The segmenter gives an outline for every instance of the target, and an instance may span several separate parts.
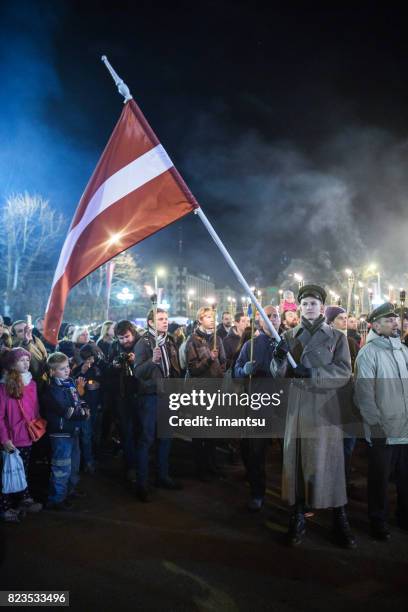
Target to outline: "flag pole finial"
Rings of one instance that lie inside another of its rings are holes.
[[[129,88],[124,82],[118,75],[109,62],[106,55],[104,55],[100,58],[105,65],[112,77],[117,87],[119,92],[124,98],[124,103],[128,102],[133,97],[130,92]]]

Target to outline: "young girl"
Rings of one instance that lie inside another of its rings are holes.
[[[5,452],[14,452],[17,448],[23,461],[26,478],[28,483],[28,468],[32,444],[28,431],[26,422],[39,417],[39,407],[36,383],[32,380],[32,376],[29,371],[31,354],[23,348],[13,348],[3,358],[4,372],[0,384],[0,442]],[[42,504],[34,502],[27,488],[19,494],[2,494],[0,500],[0,514],[2,519],[9,522],[19,522],[20,511],[37,512],[42,509]],[[19,498],[19,504],[17,508],[13,508],[13,501],[15,497]]]

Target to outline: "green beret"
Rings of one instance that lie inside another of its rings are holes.
[[[321,287],[317,285],[311,284],[307,284],[309,285],[305,285],[299,289],[299,292],[297,298],[299,304],[303,298],[308,297],[313,297],[319,300],[324,304],[327,296],[326,291]]]
[[[389,302],[386,302],[376,308],[368,315],[366,319],[368,323],[372,323],[384,317],[398,317],[399,315],[398,311],[395,310],[395,305]]]

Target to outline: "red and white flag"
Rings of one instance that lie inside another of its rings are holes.
[[[126,103],[116,126],[80,201],[61,252],[54,278],[45,318],[44,335],[49,342],[56,344],[66,300],[70,289],[94,270],[118,254],[198,208],[198,204],[149,125],[133,98]]]

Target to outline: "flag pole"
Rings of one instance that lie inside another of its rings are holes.
[[[251,289],[224,245],[210,222],[201,208],[199,206],[194,212],[200,219],[217,245],[241,286],[250,297],[268,328],[271,332],[273,337],[279,342],[281,339],[278,333]],[[298,366],[290,353],[289,352],[288,357],[289,362],[294,369]]]
[[[257,299],[227,250],[208,219],[200,207],[194,211],[199,217],[223,255],[238,281],[252,301],[255,305],[265,323],[275,339],[279,342],[281,339],[278,333],[274,327]],[[119,92],[124,98],[124,104],[133,98],[128,87],[112,67],[105,55],[100,58],[111,75],[117,87]],[[288,354],[288,360],[292,367],[296,368],[297,364],[289,352]]]
[[[101,60],[105,65],[107,69],[111,75],[118,89],[118,91],[124,98],[124,104],[133,98],[130,92],[129,88],[124,82],[118,75],[109,62],[106,55],[101,56]]]

